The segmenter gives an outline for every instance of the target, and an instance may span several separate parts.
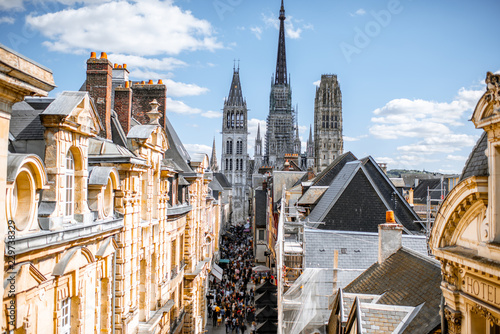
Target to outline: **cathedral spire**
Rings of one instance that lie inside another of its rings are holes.
[[[258,129],[256,138],[257,140],[261,140],[260,131],[260,123],[258,123]]]
[[[309,143],[312,143],[313,142],[312,135],[312,125],[310,125],[309,139]]]
[[[238,67],[233,67],[233,76],[231,85],[228,97],[226,101],[226,105],[229,106],[243,106],[244,104],[244,100],[242,95],[242,91],[240,82],[239,73],[239,64],[238,62]]]
[[[216,152],[215,135],[214,137],[212,151],[211,157],[210,160],[210,169],[214,172],[218,172],[218,166],[217,161]]]
[[[279,40],[276,69],[275,76],[275,84],[287,84],[287,76],[286,59],[285,36],[285,31],[284,22],[286,18],[285,16],[285,12],[283,0],[281,2],[281,6],[279,19],[280,21]]]

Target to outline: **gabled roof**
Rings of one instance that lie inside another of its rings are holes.
[[[86,92],[77,92],[65,91],[58,96],[45,110],[42,114],[49,115],[60,115],[67,116],[78,106],[88,93]]]
[[[402,225],[405,233],[420,233],[421,227],[414,222],[420,219],[417,215],[372,158],[368,157],[358,161],[347,162],[330,184],[328,189],[321,198],[316,206],[307,218],[311,222],[318,222],[314,226],[321,229],[346,230],[356,231],[377,232],[378,224],[385,222],[385,211],[394,210],[396,222]]]
[[[165,153],[165,159],[171,159],[180,167],[184,173],[193,173],[193,171],[189,164],[189,162],[191,159],[187,151],[184,147],[172,125],[170,121],[165,114],[165,129],[169,145],[170,145],[169,149]]]
[[[226,176],[222,173],[213,173],[214,177],[217,178],[218,182],[220,183],[223,188],[227,189],[231,189],[232,187]]]
[[[421,309],[405,330],[404,333],[409,334],[423,333],[427,334],[440,325],[440,317],[439,313],[441,297],[441,270],[439,262],[406,249],[402,248],[381,263],[375,263],[345,288],[344,292],[382,295],[377,303],[380,304],[416,307],[422,305]]]
[[[313,205],[317,203],[321,197],[326,191],[329,188],[325,186],[312,186],[302,195],[298,201],[299,206],[300,205]]]
[[[427,192],[428,188],[431,190],[436,189],[440,189],[441,185],[441,179],[423,179],[425,180],[420,180],[418,186],[414,189],[414,193],[413,195],[414,199],[414,203],[426,203],[427,196]],[[435,199],[439,199],[441,193],[434,191],[430,193],[431,198]],[[446,187],[442,186],[446,189]]]
[[[320,173],[319,173],[314,180],[313,186],[329,186],[332,181],[337,175],[347,162],[354,161],[358,159],[350,152],[346,152],[338,157]]]
[[[16,140],[44,140],[44,134],[45,128],[42,124],[39,116],[43,111],[43,109],[34,109],[31,105],[24,101],[13,104],[9,131]]]
[[[466,162],[460,177],[460,181],[472,176],[489,176],[488,161],[485,152],[487,148],[487,133],[483,132],[469,156]]]

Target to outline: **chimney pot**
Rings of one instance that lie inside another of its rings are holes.
[[[127,68],[127,64],[123,64],[123,68],[127,69],[125,68]]]
[[[158,84],[163,84],[162,80],[160,78],[158,81]]]
[[[131,82],[127,81],[125,83],[125,88],[130,88],[130,83]]]
[[[394,224],[396,223],[395,221],[394,212],[392,210],[388,210],[387,212],[386,210],[386,223],[390,224]]]
[[[115,62],[113,67],[116,68],[118,67],[118,64],[116,63]]]
[[[107,54],[105,52],[101,52],[101,54],[100,58],[103,59],[107,59]]]
[[[122,65],[118,65],[118,68],[121,69],[122,67]]]
[[[151,78],[148,82],[148,84],[153,84],[153,80]]]
[[[90,58],[96,58],[96,52],[91,52]]]
[[[144,85],[145,83],[145,81],[141,81],[140,85],[141,84]]]

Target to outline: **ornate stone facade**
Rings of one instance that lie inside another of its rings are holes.
[[[247,178],[248,160],[247,148],[248,128],[247,107],[246,102],[243,98],[239,74],[239,67],[233,70],[233,76],[229,94],[224,103],[222,131],[222,155],[221,159],[222,171],[232,185],[233,191],[232,223],[241,223],[245,222],[248,211],[248,191]]]
[[[21,333],[201,333],[205,325],[205,291],[212,257],[217,248],[220,219],[219,203],[208,187],[212,174],[207,172],[208,156],[198,155],[188,161],[172,158],[172,152],[185,151],[157,101],[150,101],[147,111],[142,103],[133,111],[132,96],[127,96],[118,111],[106,110],[110,91],[130,89],[125,81],[110,89],[111,80],[107,78],[111,65],[103,54],[98,60],[93,53],[87,65],[93,77],[102,75],[105,79],[93,83],[107,86],[93,89],[94,98],[87,91],[62,93],[55,99],[25,99],[13,114],[13,123],[26,126],[24,115],[36,113],[41,122],[38,127],[10,136],[11,145],[24,136],[31,136],[32,141],[38,141],[45,150],[41,156],[15,145],[16,152],[11,152],[0,163],[7,170],[5,222],[12,227],[15,243],[6,254],[5,281],[10,292],[4,294],[3,307],[16,306],[16,312],[12,318],[2,318],[2,331]],[[129,117],[140,113],[149,119],[147,123],[138,124]],[[45,106],[41,112],[31,108],[33,104]],[[97,109],[95,101],[100,101],[103,110]],[[12,91],[12,101],[21,99]],[[131,128],[125,134],[122,122]],[[8,259],[15,255],[15,265]],[[90,78],[87,87],[94,82]]]
[[[441,262],[443,280],[441,286],[445,302],[444,314],[448,324],[448,333],[498,333],[500,329],[500,260],[500,249],[498,245],[500,238],[500,203],[499,198],[500,180],[499,176],[500,166],[500,116],[499,112],[500,96],[500,76],[488,73],[486,78],[487,90],[478,103],[473,113],[472,120],[476,128],[482,128],[485,132],[471,154],[462,174],[461,181],[448,195],[442,204],[433,226],[429,242],[433,253]]]
[[[314,107],[314,131],[315,165],[318,172],[322,171],[340,155],[343,153],[343,140],[342,129],[343,125],[342,118],[342,100],[340,87],[336,75],[322,75],[319,87],[317,86]]]
[[[287,77],[285,37],[285,9],[282,1],[279,18],[280,22],[278,51],[275,77],[271,84],[271,88],[269,110],[269,114],[267,118],[267,127],[265,141],[265,153],[264,164],[281,169],[285,162],[285,154],[300,154],[300,145],[297,145],[298,130],[295,121],[295,111],[292,106],[292,92],[290,84]]]

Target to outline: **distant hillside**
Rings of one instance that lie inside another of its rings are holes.
[[[440,173],[436,173],[427,171],[417,170],[397,169],[394,169],[387,171],[387,176],[390,178],[400,178],[402,174],[426,174],[437,175],[441,175]]]

